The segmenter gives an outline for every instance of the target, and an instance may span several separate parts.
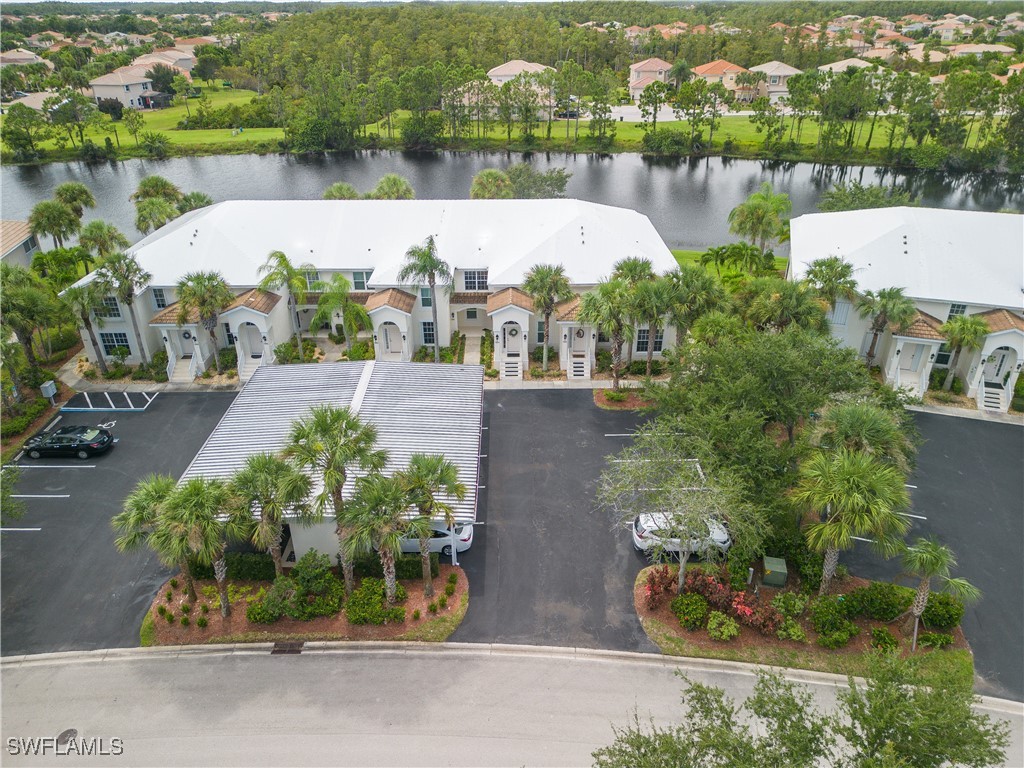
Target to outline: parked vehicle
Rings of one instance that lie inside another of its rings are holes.
[[[432,526],[432,534],[429,540],[429,552],[437,552],[446,557],[451,557],[451,533],[442,522],[434,522]],[[456,526],[455,530],[456,544],[456,551],[461,553],[469,549],[473,541],[473,525]],[[406,537],[401,541],[401,549],[402,553],[419,553],[419,539]]]
[[[640,514],[635,518],[631,527],[634,549],[646,552],[656,548],[669,553],[680,553],[681,537],[666,515],[658,513]],[[715,520],[708,520],[706,535],[693,535],[689,540],[688,550],[693,554],[705,555],[711,550],[716,549],[724,553],[731,547],[732,541],[724,525]]]
[[[74,456],[82,460],[109,450],[117,442],[108,430],[96,427],[78,426],[66,426],[52,432],[35,436],[26,442],[25,448],[28,456],[33,459],[49,456]]]

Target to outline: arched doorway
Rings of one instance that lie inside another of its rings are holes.
[[[395,323],[389,321],[382,324],[378,331],[378,338],[381,350],[381,359],[400,361],[403,359],[405,340],[401,331]]]
[[[259,328],[253,323],[246,321],[239,326],[237,336],[242,358],[247,362],[252,360],[258,364],[262,361],[264,347],[263,340],[263,335]],[[239,366],[243,367],[244,363],[239,360]]]
[[[1009,377],[1016,362],[1016,352],[1008,346],[1001,346],[993,351],[985,360],[983,371],[983,382],[986,387],[995,388],[1002,388]]]

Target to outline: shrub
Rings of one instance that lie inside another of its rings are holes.
[[[385,586],[383,580],[374,578],[364,578],[359,587],[353,591],[345,607],[345,611],[349,622],[353,624],[370,624],[379,625],[391,622],[400,622],[405,620],[405,609],[401,607],[391,607],[386,603],[385,592]]]
[[[963,384],[962,380],[958,377],[954,377],[951,386],[950,391],[955,395],[963,395]]]
[[[729,577],[730,587],[736,591],[742,591],[746,589],[748,576],[749,562],[743,559],[736,557],[729,557],[727,563],[727,570]]]
[[[422,568],[419,554],[406,554],[395,559],[396,578],[400,580],[412,580],[422,578]],[[383,578],[383,569],[378,556],[370,554],[356,558],[354,562],[355,572],[359,578],[368,577]],[[439,553],[431,553],[430,557],[432,578],[439,575]]]
[[[24,403],[18,406],[18,415],[4,418],[0,423],[0,437],[6,438],[10,436],[21,434],[42,414],[50,407],[49,401],[45,398],[40,397],[28,403]]]
[[[185,627],[189,626],[190,622],[190,618],[186,615],[182,615],[180,619],[180,624]]]
[[[207,627],[208,623],[208,619],[204,616],[200,616],[197,620],[197,625],[199,628],[203,628]]]
[[[689,630],[697,630],[704,626],[709,613],[708,600],[701,595],[694,593],[684,593],[674,598],[671,603],[671,609],[673,613],[679,620],[681,626]]]
[[[763,548],[765,554],[786,559],[789,574],[798,573],[801,581],[801,589],[806,592],[811,592],[817,589],[821,582],[823,567],[823,556],[810,550],[802,533],[796,527],[778,530],[773,537],[765,541]]]
[[[613,358],[611,352],[607,350],[602,350],[598,349],[595,354],[595,366],[596,372],[602,373],[611,371]]]
[[[948,404],[958,401],[956,395],[951,392],[940,390],[935,392],[931,393],[931,398],[939,402]]]
[[[782,624],[776,633],[778,638],[784,640],[791,640],[799,642],[806,642],[807,638],[806,633],[800,624],[793,618],[788,617],[783,620]]]
[[[353,343],[352,347],[349,351],[347,356],[350,361],[354,361],[369,360],[375,357],[374,351],[370,342],[365,340]]]
[[[885,652],[889,652],[896,651],[899,647],[899,641],[886,627],[876,627],[871,630],[872,639],[871,646]]]
[[[746,604],[746,593],[740,592],[735,595],[733,603],[734,611],[741,622],[766,636],[775,634],[783,622],[785,617],[776,609],[769,604],[762,604],[751,606]]]
[[[413,612],[413,620],[415,621],[419,621],[421,617],[421,613],[419,609],[415,609]]]
[[[610,402],[623,402],[627,400],[628,396],[628,392],[621,390],[606,389],[604,392],[605,399]]]
[[[952,634],[924,632],[920,634],[918,640],[919,645],[932,648],[939,649],[943,648],[952,644],[954,640]]]
[[[922,615],[922,620],[926,626],[933,629],[946,630],[952,629],[960,624],[964,613],[964,605],[959,599],[947,593],[937,592],[932,592],[929,596],[925,609]]]
[[[928,389],[931,390],[941,390],[945,377],[947,373],[947,369],[934,368],[930,371]]]
[[[225,556],[228,579],[242,581],[273,581],[276,574],[273,561],[269,554],[261,553],[228,552]],[[193,560],[189,563],[194,578],[202,580],[215,578],[212,565],[199,563]]]
[[[207,614],[209,611],[209,606],[205,603],[200,606],[200,610],[202,614]]]
[[[93,368],[89,368],[82,372],[82,376],[86,379],[91,380],[96,379],[98,375],[98,371]]]
[[[170,624],[174,624],[175,618],[173,612],[167,611],[164,615],[166,621]]]
[[[447,583],[452,585],[456,585],[458,581],[458,572],[450,572],[447,579]]]
[[[824,596],[813,601],[810,606],[810,612],[812,625],[819,636],[817,641],[820,646],[832,649],[844,646],[860,631],[847,617],[845,607],[837,596]]]
[[[167,608],[162,604],[158,606],[157,611],[158,615],[163,616],[167,613]]]
[[[646,376],[646,356],[642,359],[635,359],[627,366],[627,371],[630,375],[637,376]],[[660,360],[652,360],[651,369],[651,376],[661,375],[664,371],[664,363]]]
[[[441,595],[438,599],[438,606],[440,610],[446,609],[448,604],[448,600],[446,595]]]
[[[169,602],[173,599],[173,592],[169,590],[165,593],[165,599],[168,603]]]
[[[435,601],[428,604],[428,611],[433,614],[436,614],[438,609],[437,602]]]
[[[246,609],[246,618],[250,623],[265,624],[269,624],[277,621],[282,615],[271,610],[261,601],[256,601],[249,604]]]
[[[846,629],[829,634],[819,635],[817,642],[818,645],[827,649],[837,649],[848,644],[849,640],[859,632],[857,628],[851,624],[851,629]]]
[[[736,621],[723,613],[716,611],[711,611],[708,617],[707,626],[709,636],[713,639],[720,641],[727,641],[739,635],[739,626]]]
[[[181,603],[180,610],[185,614],[191,614],[192,606],[188,603]]]
[[[222,370],[233,369],[237,369],[238,363],[237,350],[232,346],[223,348],[218,351],[218,357],[220,364]]]
[[[529,355],[531,362],[537,362],[539,363],[543,361],[543,345],[539,345],[531,351]],[[558,362],[558,353],[554,347],[550,346],[548,348],[548,361],[550,366],[552,361]]]
[[[809,600],[808,596],[793,592],[785,592],[776,595],[772,601],[772,605],[785,617],[791,619],[799,618],[805,611]]]
[[[179,584],[178,580],[176,578],[172,578],[169,580],[169,584],[172,589],[177,589]]]
[[[684,579],[684,591],[703,595],[713,609],[724,612],[732,610],[733,598],[733,593],[730,587],[722,582],[719,577],[702,569],[696,568],[687,570]]]
[[[453,596],[456,590],[455,585],[450,583],[445,585],[445,595],[449,597]]]
[[[644,587],[644,601],[648,610],[655,610],[660,606],[665,596],[676,592],[677,578],[678,572],[666,565],[648,569]]]
[[[485,376],[490,379],[495,379],[499,377],[499,371],[494,368],[487,368],[485,371]]]
[[[892,621],[909,608],[913,600],[914,590],[889,583],[879,582],[873,582],[869,586],[857,589],[845,596],[845,609],[848,616],[863,615],[878,621]]]
[[[291,570],[289,575],[296,583],[299,589],[308,594],[325,594],[330,588],[331,582],[336,580],[331,570],[330,560],[327,555],[314,550],[310,550],[300,558]]]

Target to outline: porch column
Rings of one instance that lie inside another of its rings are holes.
[[[889,359],[885,376],[887,384],[891,384],[895,381],[899,374],[897,372],[900,367],[900,357],[903,351],[904,341],[900,338],[896,343],[895,349]]]
[[[985,357],[984,353],[970,372],[968,378],[968,387],[965,393],[968,397],[974,397],[978,391],[982,381],[985,364]]]

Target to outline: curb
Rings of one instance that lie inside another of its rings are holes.
[[[909,411],[973,420],[1024,426],[1024,416],[1020,415],[998,412],[981,411],[968,409],[927,405],[905,405],[904,408]]]

